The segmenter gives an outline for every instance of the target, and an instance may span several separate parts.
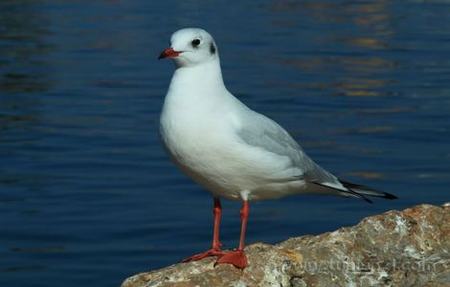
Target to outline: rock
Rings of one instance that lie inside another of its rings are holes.
[[[231,286],[235,287],[256,286],[281,286],[285,287],[322,286],[450,286],[450,203],[441,206],[421,205],[401,211],[390,211],[383,214],[366,218],[356,226],[343,228],[316,236],[309,235],[293,238],[276,245],[258,243],[248,246],[246,250],[250,266],[242,271],[229,265],[219,265],[214,267],[215,257],[196,262],[176,264],[162,269],[134,275],[123,282],[122,287],[159,287],[174,286],[178,287],[211,286]]]

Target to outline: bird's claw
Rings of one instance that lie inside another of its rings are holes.
[[[201,253],[196,254],[181,261],[183,263],[201,260],[207,257],[217,256],[221,256],[226,253],[219,249],[221,248],[213,248],[211,249]]]
[[[220,255],[214,265],[223,264],[231,264],[237,268],[242,269],[244,269],[248,264],[247,258],[244,251],[242,250],[232,250],[234,251],[224,252],[223,251],[223,255]]]

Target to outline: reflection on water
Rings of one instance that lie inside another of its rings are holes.
[[[353,78],[345,78],[335,84],[336,89],[346,96],[377,96],[381,95],[377,90],[383,88],[388,81],[384,80],[376,80],[367,78],[365,79],[357,78],[359,79]]]
[[[283,12],[293,13],[293,11],[308,15],[314,19],[314,25],[334,25],[332,33],[313,35],[318,44],[318,49],[323,52],[313,55],[309,54],[300,58],[289,59],[282,62],[285,64],[300,68],[302,72],[321,71],[338,71],[337,76],[332,88],[340,95],[349,96],[384,96],[386,92],[381,92],[390,82],[389,78],[390,74],[397,64],[394,59],[371,53],[372,50],[376,52],[389,48],[388,44],[390,39],[396,35],[395,28],[391,26],[390,4],[386,1],[380,1],[376,3],[357,3],[346,5],[335,3],[305,3],[277,1],[272,9],[278,13]],[[305,18],[298,18],[297,22],[301,23]],[[343,30],[335,29],[336,25],[341,26]]]
[[[31,155],[37,139],[41,136],[35,130],[36,126],[41,120],[40,106],[42,94],[49,90],[51,86],[48,63],[46,58],[51,51],[51,47],[45,39],[49,34],[48,28],[49,22],[46,16],[40,13],[36,1],[1,1],[0,7],[0,153],[2,160],[0,183],[2,188],[0,194],[0,201],[7,202],[24,200],[23,196],[10,191],[17,190],[17,186],[27,186],[34,189],[39,189],[40,176],[37,171],[32,169],[28,170],[22,165],[30,165],[32,158],[23,152],[29,149]]]
[[[35,92],[42,92],[47,90],[50,84],[47,78],[49,76],[42,72],[47,70],[45,57],[51,50],[51,46],[44,39],[51,33],[48,31],[49,19],[39,11],[36,1],[3,1],[0,5],[1,12],[0,25],[0,90],[6,93]]]
[[[441,28],[450,26],[449,5],[438,1],[376,2],[309,1],[243,1],[230,5],[226,2],[180,1],[66,1],[0,1],[0,247],[0,279],[0,286],[19,286],[59,286],[62,279],[68,287],[96,282],[96,286],[117,286],[124,277],[133,273],[170,264],[209,245],[210,237],[210,196],[180,173],[169,161],[160,145],[157,131],[159,113],[173,67],[170,63],[155,61],[159,51],[167,45],[169,34],[183,26],[202,26],[211,31],[218,41],[225,81],[230,90],[250,106],[270,116],[287,128],[313,158],[337,175],[396,194],[402,199],[368,206],[358,201],[325,197],[296,197],[254,204],[248,241],[276,242],[295,235],[324,232],[355,223],[366,216],[394,208],[399,209],[421,202],[440,203],[449,199],[450,170],[448,165],[450,72],[450,30]],[[224,202],[223,240],[227,247],[236,244],[239,204]]]
[[[349,173],[348,172],[347,176],[351,176],[363,178],[374,180],[379,180],[385,178],[385,176],[384,174],[379,172],[363,171],[357,171]]]

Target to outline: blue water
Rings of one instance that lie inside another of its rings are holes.
[[[201,26],[212,33],[219,46],[225,81],[229,89],[249,106],[273,118],[285,127],[317,162],[339,176],[393,193],[401,198],[396,201],[377,200],[373,206],[356,199],[313,196],[298,196],[252,204],[247,242],[278,242],[293,236],[319,233],[354,224],[366,216],[425,202],[439,204],[450,200],[450,15],[450,3],[446,1],[245,1],[231,4],[227,1],[113,1],[4,0],[0,2],[0,286],[118,286],[124,278],[135,273],[169,265],[209,246],[211,231],[211,196],[178,171],[165,154],[158,137],[159,112],[174,68],[170,61],[157,61],[156,57],[167,44],[172,32],[185,26]],[[239,203],[226,201],[224,205],[223,240],[227,248],[236,246],[239,229]]]

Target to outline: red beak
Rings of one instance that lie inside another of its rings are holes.
[[[166,48],[166,49],[162,51],[158,58],[158,59],[169,58],[173,58],[178,56],[181,52],[179,52],[172,49],[174,48]]]

